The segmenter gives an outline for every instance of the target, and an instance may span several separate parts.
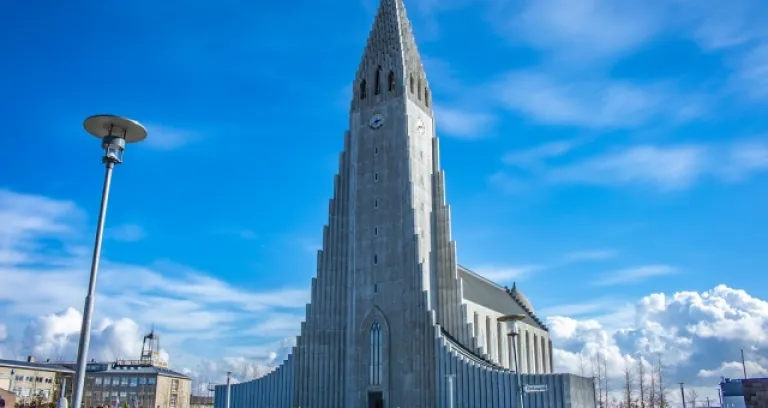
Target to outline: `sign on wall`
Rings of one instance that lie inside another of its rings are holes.
[[[523,389],[525,393],[527,393],[546,392],[548,389],[546,384],[543,384],[539,385],[524,385]]]

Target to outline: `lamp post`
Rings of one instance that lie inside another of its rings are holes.
[[[147,134],[146,129],[136,121],[113,115],[95,115],[85,119],[84,128],[89,134],[102,140],[102,147],[105,153],[101,161],[105,164],[106,170],[97,225],[96,235],[90,273],[89,284],[84,306],[78,349],[76,375],[72,408],[81,408],[86,368],[86,363],[90,340],[90,333],[95,294],[96,282],[100,257],[105,219],[113,169],[116,164],[122,163],[122,156],[126,143],[140,142],[146,138]]]
[[[448,381],[449,399],[449,408],[454,408],[454,383],[453,381],[455,377],[455,374],[450,374],[446,375]]]
[[[515,338],[519,335],[519,328],[517,322],[524,319],[526,315],[518,314],[513,314],[500,317],[496,320],[500,322],[508,322],[510,329],[508,336],[511,338],[513,354],[515,365],[516,380],[518,389],[520,408],[524,408],[523,389],[520,372]]]
[[[682,404],[683,408],[686,408],[686,403],[684,389],[684,384],[685,383],[681,382],[678,384],[680,385],[680,389],[682,401]]]
[[[227,374],[226,388],[225,403],[225,408],[230,408],[230,404],[231,386],[231,375],[232,373],[228,371]]]

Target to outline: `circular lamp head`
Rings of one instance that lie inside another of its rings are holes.
[[[126,143],[132,143],[139,142],[145,139],[147,135],[147,131],[141,124],[134,120],[114,115],[106,114],[89,116],[84,123],[84,127],[86,131],[95,137],[102,139],[106,137],[118,137],[125,140]]]

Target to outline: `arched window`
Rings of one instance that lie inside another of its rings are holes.
[[[388,91],[392,92],[393,90],[394,92],[395,84],[395,75],[393,71],[389,71],[388,78]]]
[[[381,92],[381,74],[382,70],[381,66],[379,66],[376,71],[375,78],[375,95],[379,95]]]
[[[367,87],[366,80],[363,79],[360,83],[359,87],[360,87],[359,91],[360,99],[362,100],[366,98],[366,93]]]
[[[381,385],[381,353],[382,345],[381,326],[376,320],[372,325],[370,331],[370,342],[371,340],[370,349],[370,385]]]

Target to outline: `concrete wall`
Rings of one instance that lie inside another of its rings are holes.
[[[459,345],[440,335],[436,340],[439,350],[437,363],[438,367],[436,380],[438,392],[437,407],[449,407],[451,391],[454,397],[453,408],[508,408],[519,407],[520,396],[515,373],[487,363],[477,359]],[[546,386],[546,392],[524,393],[523,397],[526,408],[595,408],[595,393],[592,379],[568,374],[548,374],[538,375],[522,374],[520,380],[522,385],[533,385]],[[448,379],[452,374],[453,380]]]
[[[768,378],[760,379],[754,378],[756,379],[746,379],[742,381],[745,404],[746,408],[763,408],[768,407]]]
[[[260,378],[238,384],[232,384],[230,392],[230,405],[227,407],[226,403],[227,385],[220,385],[215,388],[214,408],[295,408],[293,404],[294,396],[295,377],[293,355],[289,357],[279,368]]]

